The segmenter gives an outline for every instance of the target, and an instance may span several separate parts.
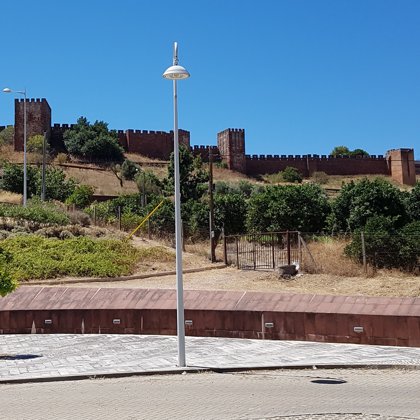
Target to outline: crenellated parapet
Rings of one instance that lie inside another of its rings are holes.
[[[191,149],[192,153],[196,156],[200,156],[202,160],[202,161],[206,162],[210,160],[209,159],[210,151],[212,154],[212,160],[215,162],[221,161],[221,157],[220,155],[219,148],[216,146],[200,145],[194,145]]]
[[[220,154],[223,161],[226,162],[228,169],[234,170],[242,173],[246,173],[245,144],[245,129],[229,128],[222,131],[217,134],[217,143]]]

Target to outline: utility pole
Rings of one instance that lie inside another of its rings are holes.
[[[46,197],[46,152],[47,134],[48,133],[44,132],[43,142],[42,163],[42,175],[41,196],[41,201],[45,201]]]
[[[211,258],[211,262],[216,262],[215,248],[214,213],[213,190],[213,157],[212,150],[209,146],[209,205],[210,213],[209,211],[210,242]]]

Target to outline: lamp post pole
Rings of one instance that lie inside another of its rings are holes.
[[[184,306],[183,295],[182,251],[182,230],[181,207],[180,175],[179,164],[179,149],[178,126],[177,86],[177,80],[188,78],[190,76],[187,70],[178,64],[178,49],[176,41],[174,45],[173,65],[164,72],[163,77],[173,81],[174,124],[174,173],[175,177],[174,181],[175,185],[175,227],[176,249],[176,285],[177,307],[177,327],[178,349],[178,367],[186,367],[185,344]]]
[[[4,88],[3,91],[5,93],[15,93],[23,95],[24,99],[23,111],[24,115],[24,169],[23,192],[23,206],[27,206],[27,117],[26,104],[27,100],[26,89],[22,91],[15,91],[8,88]]]

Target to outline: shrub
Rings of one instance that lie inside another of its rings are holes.
[[[12,205],[0,204],[0,217],[6,217],[30,221],[42,224],[69,224],[69,218],[63,210],[49,203],[43,203],[38,200],[34,200],[29,200],[26,207],[16,206]]]
[[[45,136],[37,134],[39,135],[30,136],[27,142],[27,151],[31,153],[41,153],[42,155],[43,149],[44,137]]]
[[[1,243],[3,249],[12,255],[12,259],[9,265],[11,275],[24,280],[31,279],[53,278],[60,276],[90,276],[109,277],[130,274],[135,267],[139,254],[137,250],[125,241],[98,239],[94,239],[83,237],[74,238],[63,240],[32,235],[30,236],[8,238]]]
[[[56,162],[57,160],[58,164],[63,164],[67,162],[68,162],[68,155],[65,153],[58,153],[56,157]]]
[[[302,174],[295,168],[293,167],[287,167],[280,173],[282,178],[284,182],[301,183],[303,179],[303,178]]]
[[[417,182],[415,186],[411,191],[409,194],[406,199],[406,205],[407,213],[411,221],[416,221],[420,220],[420,182]]]
[[[397,228],[403,226],[407,221],[404,194],[387,181],[377,178],[372,181],[366,178],[357,182],[351,182],[343,186],[339,194],[332,204],[332,212],[328,223],[331,231],[351,231],[364,227],[368,219],[381,215],[388,218],[393,221],[393,225]]]
[[[327,184],[329,179],[327,174],[325,172],[321,171],[315,171],[312,175],[312,177],[313,181],[321,185]]]
[[[94,192],[93,186],[83,185],[83,184],[75,187],[73,192],[66,200],[66,204],[73,204],[79,208],[87,207],[90,203]]]
[[[4,296],[10,293],[15,290],[17,286],[17,282],[16,278],[12,274],[10,268],[10,264],[12,260],[12,256],[10,252],[1,247],[0,248],[0,296]]]

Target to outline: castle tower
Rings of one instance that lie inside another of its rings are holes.
[[[388,165],[389,170],[392,178],[398,182],[402,184],[411,185],[415,185],[416,181],[416,176],[414,156],[414,149],[393,149],[388,151],[386,157]]]
[[[217,143],[219,151],[221,155],[222,161],[227,163],[228,169],[234,170],[242,173],[246,173],[245,144],[245,129],[227,129],[217,134]]]
[[[51,127],[51,109],[46,99],[26,99],[27,125],[27,139],[37,134],[42,135],[46,132],[49,139]],[[24,99],[15,99],[15,123],[14,146],[15,151],[23,151],[24,139]]]

